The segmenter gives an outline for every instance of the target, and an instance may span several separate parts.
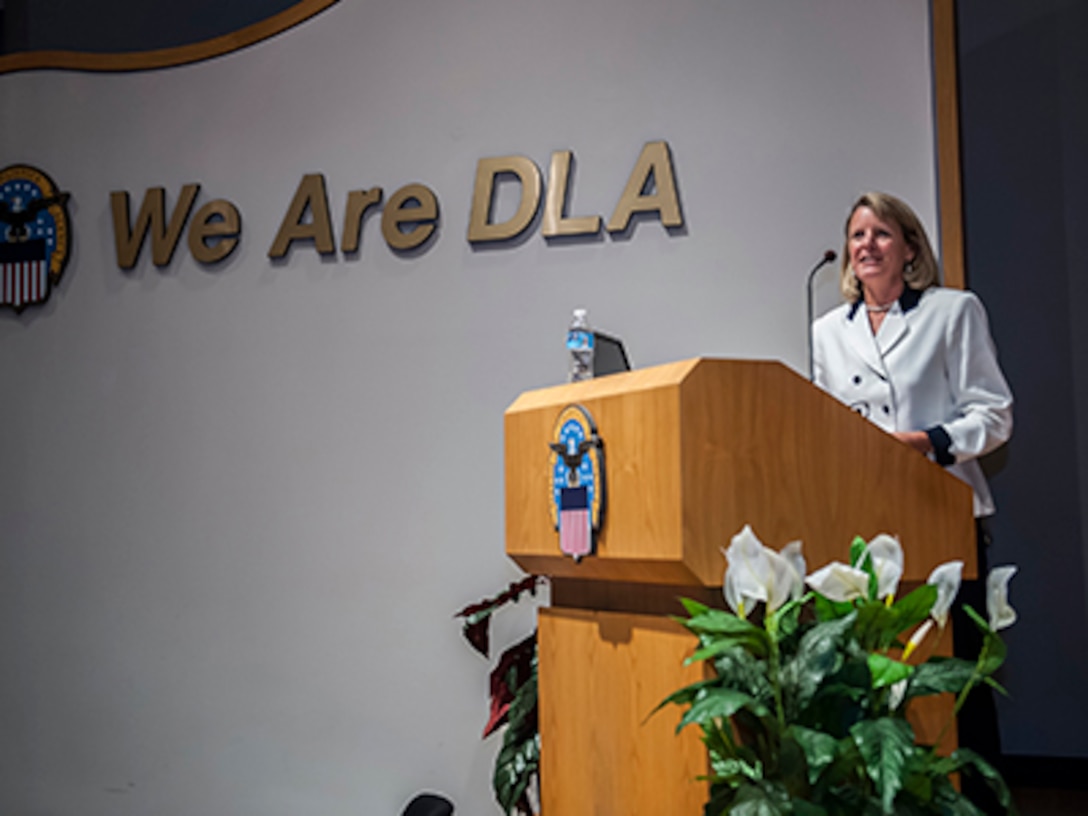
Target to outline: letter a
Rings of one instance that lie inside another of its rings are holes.
[[[606,227],[610,233],[625,231],[632,215],[637,212],[658,212],[665,227],[677,227],[683,225],[669,147],[665,141],[654,141],[645,145],[630,176],[626,187]],[[646,193],[651,177],[653,181],[654,193]]]
[[[330,254],[336,252],[324,178],[323,174],[307,174],[302,178],[268,254],[270,258],[277,259],[285,256],[290,244],[297,240],[312,240],[317,251],[321,254]],[[312,220],[309,224],[302,221],[307,209],[312,213]]]

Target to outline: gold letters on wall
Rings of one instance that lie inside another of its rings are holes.
[[[320,254],[331,254],[336,251],[329,211],[324,175],[319,174],[307,174],[302,179],[290,204],[268,254],[272,258],[281,258],[285,255],[290,244],[298,240],[312,240],[315,248]],[[304,223],[303,218],[308,210],[311,216],[309,223]]]
[[[608,232],[620,232],[626,230],[631,216],[638,212],[659,212],[663,226],[672,228],[680,227],[683,223],[671,160],[671,156],[667,143],[659,141],[647,143],[639,157],[625,189],[608,223]],[[651,178],[656,189],[653,193],[644,192],[650,187]]]
[[[538,209],[541,187],[540,169],[529,159],[522,156],[507,156],[481,159],[478,163],[468,230],[468,240],[473,242],[506,240],[517,236],[528,227]],[[490,223],[495,181],[502,174],[516,176],[521,186],[520,206],[513,217],[499,224]]]
[[[542,233],[546,237],[581,235],[595,235],[600,231],[601,216],[569,217],[565,215],[566,204],[569,187],[569,173],[573,159],[573,151],[565,150],[553,153],[549,173],[549,181]]]
[[[228,258],[240,241],[242,218],[237,206],[223,198],[204,203],[189,220],[202,185],[194,183],[184,185],[168,217],[164,187],[148,188],[133,223],[128,191],[114,191],[110,197],[117,262],[120,269],[133,269],[149,233],[151,237],[151,260],[157,267],[170,264],[182,233],[189,222],[187,244],[193,259],[202,264],[214,264]],[[508,241],[526,232],[540,209],[543,184],[540,168],[527,156],[513,155],[480,159],[477,166],[466,238],[473,244]],[[348,191],[345,203],[339,249],[346,254],[358,253],[362,238],[364,218],[372,209],[380,208],[381,235],[390,249],[399,252],[419,250],[435,235],[440,219],[439,197],[422,183],[410,183],[399,188],[383,203],[382,187]],[[664,140],[645,144],[605,227],[610,234],[627,232],[635,213],[655,214],[665,228],[673,229],[684,225],[670,149]],[[304,174],[285,212],[267,255],[272,259],[283,259],[295,243],[311,247],[323,256],[337,253],[337,243],[324,174]],[[599,215],[569,215],[568,210],[574,154],[569,150],[558,150],[551,156],[540,233],[547,238],[599,235],[603,218]],[[519,193],[517,210],[503,222],[493,222],[496,186],[501,180],[516,183]]]
[[[324,177],[320,174],[308,174],[302,179],[268,253],[270,258],[277,259],[285,256],[291,244],[296,241],[311,241],[320,254],[335,254],[336,249]],[[433,234],[438,216],[438,200],[433,191],[420,183],[406,185],[394,192],[384,207],[381,219],[382,234],[388,245],[399,252],[419,248]],[[351,191],[347,195],[341,250],[345,253],[357,252],[360,244],[363,217],[370,208],[379,204],[384,193],[381,187]],[[310,220],[304,220],[308,211]]]
[[[112,192],[110,196],[117,262],[121,269],[133,269],[148,233],[151,233],[152,261],[157,266],[167,266],[171,260],[200,188],[198,183],[184,185],[167,224],[165,213],[165,190],[161,187],[148,189],[134,225],[130,226],[129,194],[124,191]],[[241,229],[241,216],[236,207],[229,201],[218,199],[207,203],[198,210],[188,236],[188,246],[194,258],[200,263],[209,264],[225,259],[237,246]]]
[[[394,249],[404,251],[415,249],[422,245],[433,233],[438,215],[438,201],[434,193],[423,184],[409,184],[394,193],[383,211],[381,229],[386,242]],[[414,201],[414,206],[405,206]],[[410,227],[403,230],[402,225]]]
[[[202,206],[195,215],[193,225],[190,229],[188,240],[189,247],[194,259],[203,264],[210,264],[224,259],[233,251],[238,242],[237,236],[241,228],[241,220],[240,213],[234,205],[224,200],[214,200]],[[208,243],[210,239],[214,242]]]
[[[520,156],[481,159],[478,163],[467,237],[473,243],[506,240],[515,237],[527,228],[539,206],[541,179],[539,168],[528,158]],[[633,214],[640,212],[658,212],[663,225],[670,228],[683,226],[683,221],[669,147],[663,140],[645,144],[607,226],[609,233],[625,232]],[[566,215],[569,176],[574,154],[567,149],[552,154],[549,172],[548,189],[541,231],[546,238],[561,236],[594,235],[600,231],[601,216],[570,217]],[[520,206],[512,218],[499,224],[490,223],[495,181],[502,174],[515,175],[521,186]]]

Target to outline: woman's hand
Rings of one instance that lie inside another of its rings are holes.
[[[893,436],[916,450],[923,455],[930,453],[932,450],[932,445],[927,433],[923,431],[901,431],[897,432],[893,432]]]

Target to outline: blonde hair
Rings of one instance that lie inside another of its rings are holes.
[[[861,286],[850,264],[849,243],[849,224],[856,211],[862,207],[867,207],[881,220],[898,224],[908,245],[915,253],[913,261],[903,270],[904,283],[911,289],[922,290],[939,284],[939,268],[925,230],[914,211],[903,201],[889,194],[878,192],[869,192],[861,195],[850,209],[844,230],[845,235],[840,272],[840,290],[847,301],[857,301],[862,295]]]

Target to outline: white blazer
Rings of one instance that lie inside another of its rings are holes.
[[[888,312],[875,337],[861,303],[841,305],[819,318],[812,329],[815,383],[886,431],[927,431],[936,448],[931,457],[973,488],[975,517],[993,514],[995,504],[976,458],[1005,443],[1012,433],[1012,393],[999,367],[984,307],[972,292],[933,287],[920,292],[908,288]]]

